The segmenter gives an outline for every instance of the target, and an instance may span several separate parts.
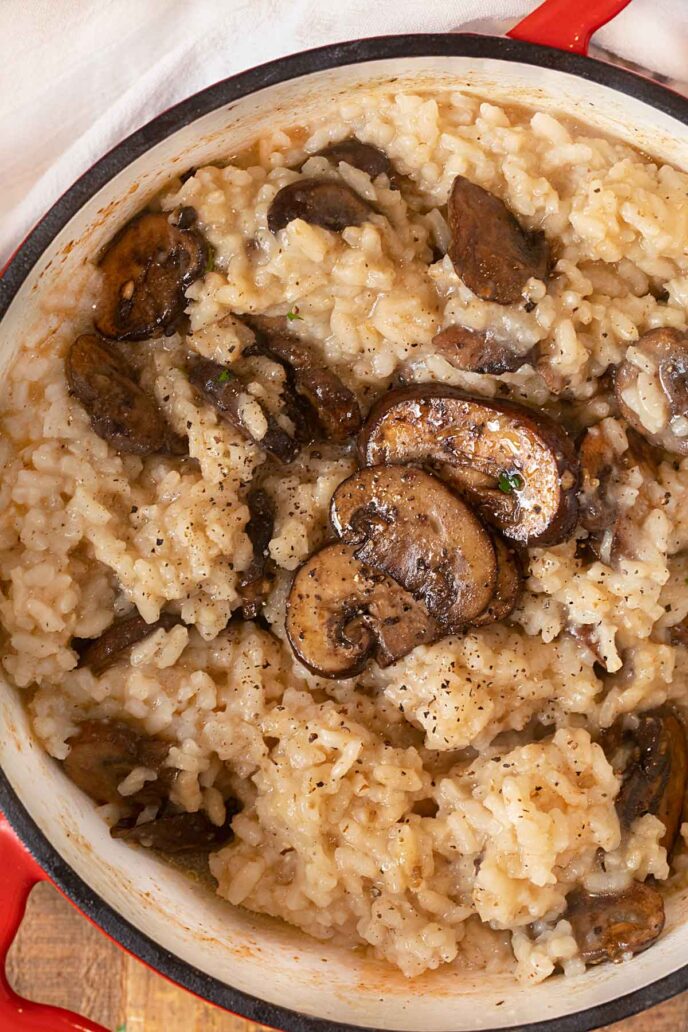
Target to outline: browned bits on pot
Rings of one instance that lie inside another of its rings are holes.
[[[209,359],[198,357],[191,363],[188,374],[190,383],[203,398],[211,404],[222,418],[259,447],[283,462],[288,463],[294,459],[298,451],[298,442],[287,433],[261,404],[247,392],[242,382],[226,367]],[[247,406],[258,407],[262,415],[260,433],[246,417]]]
[[[192,852],[207,852],[227,844],[234,837],[231,825],[232,818],[240,811],[241,807],[235,800],[225,800],[226,810],[226,821],[220,826],[213,824],[204,812],[164,814],[152,820],[137,824],[126,821],[121,822],[111,830],[112,837],[171,855]]]
[[[99,675],[123,657],[123,653],[161,628],[168,630],[181,623],[181,619],[174,614],[164,613],[153,623],[147,623],[137,611],[135,614],[117,620],[112,624],[96,639],[72,639],[71,645],[79,655],[79,667],[89,667],[95,675]]]
[[[117,451],[144,456],[166,451],[179,454],[180,439],[172,433],[156,403],[136,383],[133,372],[123,357],[112,348],[108,348],[96,335],[86,334],[77,338],[70,347],[65,360],[65,371],[70,392],[76,397],[88,414],[94,432],[113,446]]]
[[[139,807],[158,804],[169,792],[177,771],[163,765],[171,743],[144,736],[123,722],[92,719],[80,724],[77,733],[68,740],[70,751],[63,763],[64,771],[71,780],[98,804],[113,803],[135,805]],[[158,774],[157,779],[149,781],[133,796],[123,797],[117,789],[135,767],[145,766]]]
[[[372,213],[371,207],[348,185],[327,179],[308,178],[298,180],[282,188],[275,196],[268,211],[268,227],[272,233],[276,233],[296,218],[338,233],[349,226],[357,226],[368,220]]]
[[[619,962],[649,947],[659,936],[664,926],[664,906],[662,897],[658,890],[646,884],[634,881],[627,890],[613,894],[592,894],[580,889],[569,895],[565,917],[570,921],[582,961],[591,965],[606,961]]]
[[[453,184],[448,203],[448,220],[452,238],[448,253],[458,274],[467,286],[481,299],[505,305],[519,302],[524,288],[529,278],[546,279],[550,265],[549,247],[542,233],[525,230],[504,203],[490,192],[458,175]]]
[[[182,209],[181,225],[173,225],[165,214],[144,213],[136,217],[119,232],[108,246],[100,261],[100,267],[103,274],[103,289],[95,320],[96,329],[104,336],[112,339],[138,341],[173,331],[184,310],[186,288],[204,273],[208,259],[208,247],[200,232],[188,227],[188,209]]]
[[[386,174],[391,181],[394,174],[394,168],[389,158],[382,150],[371,144],[364,143],[353,137],[330,145],[318,152],[318,156],[325,157],[333,163],[345,162],[363,171],[373,179],[382,174]]]
[[[336,532],[353,550],[356,559],[393,579],[420,602],[446,633],[460,629],[484,611],[494,594],[497,576],[496,556],[490,535],[475,514],[436,478],[415,468],[398,466],[378,466],[359,471],[342,483],[334,493],[331,505],[331,521]]]
[[[577,511],[576,492],[580,470],[573,443],[563,428],[544,415],[518,404],[473,398],[455,389],[435,384],[425,384],[388,392],[373,406],[358,440],[362,465],[413,464],[429,466],[480,510],[507,538],[522,544],[552,544],[566,539],[574,529]]]
[[[484,374],[498,375],[517,370],[533,361],[532,353],[519,354],[505,341],[499,340],[489,331],[476,331],[460,325],[452,325],[437,333],[431,341],[435,351],[455,368],[465,371]]]
[[[245,350],[244,355],[264,354],[281,363],[286,369],[294,392],[303,399],[314,414],[326,440],[333,443],[344,442],[358,432],[362,422],[358,403],[353,393],[342,382],[335,372],[318,359],[312,347],[305,342],[286,332],[282,320],[261,316],[256,316],[245,319],[256,335],[256,343]]]
[[[346,678],[359,673],[370,659],[375,659],[380,666],[387,666],[406,655],[419,645],[433,642],[442,635],[438,626],[425,607],[390,578],[367,567],[356,559],[352,547],[340,542],[324,547],[309,557],[297,571],[288,597],[286,611],[286,628],[289,641],[298,659],[315,673],[328,678]]]
[[[617,724],[603,736],[602,743],[610,761],[622,777],[622,784],[615,804],[623,828],[629,828],[637,818],[647,813],[655,815],[665,825],[665,833],[661,841],[670,856],[677,838],[682,818],[688,778],[688,748],[684,724],[678,715],[671,709],[666,707],[640,714],[636,728],[632,730]]]
[[[615,380],[615,392],[621,413],[631,426],[649,442],[674,454],[688,455],[688,334],[665,326],[650,331],[642,336],[633,347],[640,356],[625,359],[617,369]]]
[[[274,502],[263,488],[255,488],[249,492],[247,500],[250,517],[245,529],[253,547],[253,559],[240,578],[240,592],[243,600],[242,615],[245,620],[255,619],[260,611],[270,587],[270,578],[268,573],[269,557],[268,547],[274,531]]]

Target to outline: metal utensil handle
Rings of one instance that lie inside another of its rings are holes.
[[[537,9],[527,16],[506,34],[511,38],[585,55],[587,54],[590,39],[594,32],[616,16],[629,4],[630,0],[546,0]]]

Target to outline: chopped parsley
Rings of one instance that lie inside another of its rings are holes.
[[[299,314],[299,310],[297,305],[294,305],[292,309],[287,313],[287,319],[291,322],[297,320],[302,320],[303,317]]]
[[[506,494],[509,494],[522,489],[524,485],[523,477],[519,473],[515,472],[504,471],[499,474],[498,481],[498,486],[499,490]]]
[[[223,384],[231,380],[232,374],[227,369],[223,369],[218,376],[218,382]]]
[[[126,1032],[126,1024],[127,1023],[123,1022],[116,1027],[115,1032]]]
[[[207,251],[208,255],[204,272],[205,275],[214,270],[215,266],[216,252],[215,248],[209,243],[207,243]]]

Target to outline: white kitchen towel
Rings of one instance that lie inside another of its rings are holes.
[[[504,32],[538,4],[533,0],[0,0],[0,265],[53,202],[92,163],[125,136],[164,109],[204,87],[241,70],[282,55],[315,46],[365,36],[459,29]],[[614,54],[676,80],[688,79],[688,0],[633,0],[628,8],[596,36],[596,43]],[[570,0],[575,5],[589,0]]]

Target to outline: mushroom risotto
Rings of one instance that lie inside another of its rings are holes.
[[[537,112],[497,107],[462,94],[378,93],[340,98],[322,121],[265,134],[250,152],[175,180],[96,254],[70,293],[56,289],[40,340],[25,342],[2,385],[1,408],[0,610],[3,670],[25,695],[35,733],[66,775],[90,796],[117,839],[161,853],[205,857],[219,894],[232,904],[285,920],[324,941],[368,948],[411,977],[444,964],[503,966],[527,982],[630,956],[651,945],[664,928],[664,887],[684,875],[688,619],[688,175],[583,127]]]

